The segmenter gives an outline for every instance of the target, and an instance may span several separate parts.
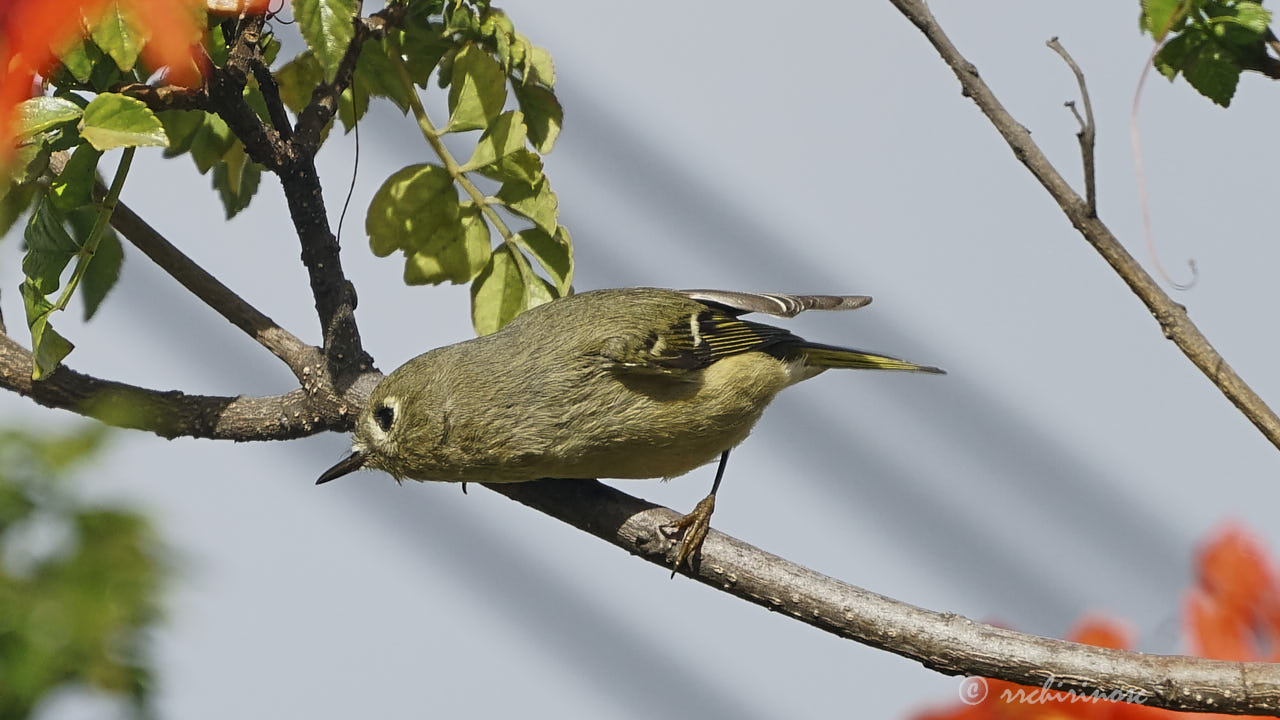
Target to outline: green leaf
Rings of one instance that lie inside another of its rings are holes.
[[[297,114],[307,105],[316,87],[323,81],[324,75],[323,70],[311,51],[305,51],[277,70],[274,74],[282,100],[291,111]]]
[[[301,33],[324,71],[324,79],[331,81],[335,76],[337,68],[347,48],[354,36],[355,0],[294,0],[293,11]]]
[[[1227,52],[1209,41],[1201,44],[1197,51],[1189,56],[1181,73],[1191,86],[1217,104],[1223,107],[1228,107],[1237,86],[1241,70],[1235,59]]]
[[[526,149],[520,149],[506,156],[494,163],[476,168],[476,172],[500,182],[513,182],[535,187],[543,177],[543,167],[541,158],[535,153]]]
[[[502,114],[484,131],[471,157],[461,169],[468,171],[490,164],[515,152],[524,149],[526,140],[526,131],[522,113],[516,109]]]
[[[140,51],[147,39],[146,28],[129,8],[123,7],[119,2],[111,2],[91,32],[91,36],[96,45],[115,61],[116,66],[122,71],[129,72],[134,68]]]
[[[242,96],[245,102],[258,116],[266,126],[270,127],[272,123],[269,111],[267,107],[265,98],[260,88],[256,85],[246,85],[242,91]]]
[[[461,2],[452,2],[445,5],[442,12],[445,23],[444,34],[448,35],[456,33],[464,35],[475,35],[479,33],[480,25],[480,20],[473,8]]]
[[[78,146],[66,164],[62,173],[52,180],[49,190],[49,197],[55,207],[64,212],[92,203],[92,192],[96,178],[96,166],[102,154],[87,143]]]
[[[1157,53],[1153,61],[1157,70],[1172,82],[1184,68],[1191,54],[1197,51],[1204,39],[1203,35],[1197,33],[1185,32],[1173,38],[1164,44]]]
[[[95,97],[85,109],[79,124],[80,135],[98,150],[130,146],[167,146],[168,140],[161,121],[142,101],[115,93],[102,93]]]
[[[404,282],[409,285],[436,284],[447,281],[457,284],[470,281],[488,264],[491,252],[489,230],[478,208],[473,203],[467,203],[460,208],[461,235],[430,243],[421,249],[409,253],[405,263]]]
[[[100,49],[89,40],[73,43],[59,50],[55,48],[56,54],[63,68],[79,83],[86,83],[90,81],[95,64],[105,58]]]
[[[267,32],[262,35],[259,42],[259,46],[261,50],[264,64],[270,66],[276,59],[282,47],[281,41],[271,32]]]
[[[526,59],[524,74],[525,83],[538,83],[549,88],[554,86],[555,76],[553,61],[549,52],[541,47],[533,46]]]
[[[540,228],[549,233],[554,233],[557,226],[558,201],[545,177],[533,187],[517,182],[508,182],[502,185],[496,196],[508,208],[532,221]]]
[[[83,112],[80,106],[64,98],[40,96],[28,99],[20,103],[17,110],[16,130],[18,138],[28,138],[62,123],[79,119]]]
[[[1169,32],[1178,30],[1185,16],[1187,8],[1183,0],[1141,0],[1142,11],[1140,23],[1143,30],[1152,35],[1157,41],[1161,41]]]
[[[37,142],[33,141],[22,145],[15,149],[8,180],[21,185],[30,184],[42,175],[48,167],[51,151],[48,143],[41,141]]]
[[[1264,8],[1259,3],[1245,1],[1237,4],[1234,8],[1234,22],[1254,34],[1261,35],[1268,30],[1271,19],[1271,13]]]
[[[21,266],[28,281],[35,290],[44,295],[55,292],[59,287],[61,274],[71,260],[80,251],[80,246],[65,230],[63,217],[45,197],[36,207],[29,220],[24,235],[27,249]]]
[[[52,305],[37,288],[28,281],[23,283],[20,287],[32,340],[33,369],[32,380],[41,380],[55,370],[58,365],[74,348],[73,344],[55,331],[49,322],[49,316],[53,309]]]
[[[200,173],[205,174],[221,160],[236,142],[236,138],[224,121],[217,115],[206,113],[200,128],[196,133],[191,142],[190,153]]]
[[[524,113],[530,141],[538,151],[545,154],[551,151],[558,136],[563,122],[563,110],[553,91],[538,85],[517,85],[513,88],[520,107]]]
[[[571,239],[566,229],[561,225],[553,236],[538,228],[527,229],[517,234],[517,242],[523,245],[547,272],[553,283],[558,296],[563,296],[568,294],[572,284],[574,266]]]
[[[348,87],[339,97],[337,116],[344,128],[344,132],[350,132],[358,120],[364,117],[368,109],[369,99],[368,93],[358,88]]]
[[[444,132],[456,132],[484,128],[501,113],[506,97],[506,78],[499,64],[480,45],[470,44],[457,53],[452,65],[448,102],[450,120]]]
[[[389,98],[403,113],[407,113],[410,107],[409,91],[400,81],[397,73],[389,58],[385,42],[370,42],[363,45],[358,59],[352,86],[370,95]]]
[[[18,185],[10,182],[6,187],[0,188],[0,237],[5,236],[20,216],[30,208],[40,188],[37,184]]]
[[[535,276],[533,282],[525,285],[525,308],[528,309],[549,302],[557,297],[557,291],[547,280],[539,276]]]
[[[489,261],[473,283],[471,288],[473,325],[478,335],[486,335],[498,331],[526,308],[527,294],[515,259],[510,248],[503,244],[492,253]]]
[[[84,304],[84,318],[87,322],[95,315],[102,301],[117,282],[123,261],[123,251],[118,237],[112,228],[108,226],[99,240],[97,250],[90,259],[79,284],[78,289]],[[68,214],[67,219],[79,244],[83,245],[88,238],[100,210],[94,207],[83,207]]]
[[[226,36],[217,25],[206,28],[208,29],[204,36],[206,41],[206,51],[214,65],[221,67],[225,66],[229,58],[229,52],[226,43]]]
[[[238,140],[217,165],[214,169],[212,182],[220,197],[228,220],[246,208],[259,187],[261,167],[249,160],[241,143]]]
[[[445,53],[455,47],[451,41],[442,37],[436,26],[421,26],[415,23],[410,23],[401,34],[401,45],[405,60],[405,64],[411,79],[418,86],[425,87],[431,73],[440,62]]]
[[[170,141],[163,154],[165,158],[173,157],[187,152],[191,149],[194,139],[205,121],[206,112],[197,110],[167,110],[157,114]]]
[[[366,228],[373,253],[383,258],[398,249],[407,251],[423,249],[430,244],[438,232],[440,237],[456,237],[460,234],[458,197],[449,173],[445,168],[430,164],[417,164],[403,168],[390,176],[375,194],[366,217]]]

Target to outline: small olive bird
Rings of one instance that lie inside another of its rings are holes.
[[[363,467],[383,470],[399,480],[496,483],[529,481],[542,478],[673,478],[720,457],[710,494],[687,515],[663,530],[679,542],[672,572],[694,557],[704,541],[730,450],[745,439],[773,397],[784,388],[833,368],[885,369],[937,373],[944,371],[871,352],[809,342],[783,329],[739,318],[751,311],[790,318],[805,310],[848,310],[867,305],[870,296],[760,294],[728,291],[631,288],[583,292],[526,310],[497,333],[429,351],[406,362],[379,383],[357,421],[350,455],[319,476],[318,485]]]

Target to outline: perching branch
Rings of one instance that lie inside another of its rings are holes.
[[[922,32],[959,79],[965,96],[972,98],[1012,149],[1014,154],[1047,190],[1074,226],[1144,303],[1160,325],[1164,333],[1276,447],[1280,449],[1280,418],[1237,374],[1188,317],[1185,308],[1171,299],[1120,243],[1105,224],[1094,215],[1087,202],[1076,193],[1051,164],[1031,138],[1029,132],[1011,116],[980,77],[975,66],[961,55],[937,23],[923,0],[889,0],[893,5]]]
[[[190,437],[244,441],[294,439],[329,430],[345,429],[350,423],[349,416],[333,412],[317,412],[305,391],[299,389],[274,397],[225,397],[190,395],[175,391],[159,391],[101,379],[78,373],[61,364],[50,376],[38,381],[31,380],[32,360],[30,352],[8,337],[0,334],[0,387],[14,391],[48,407],[69,410],[118,427],[150,431],[165,438]]]
[[[707,536],[696,571],[679,571],[714,588],[831,633],[920,662],[927,667],[946,674],[986,676],[1034,686],[1050,682],[1054,690],[1123,695],[1153,707],[1246,714],[1280,715],[1280,664],[1229,662],[1115,650],[1029,635],[975,622],[954,614],[929,611],[835,580],[714,530]],[[675,544],[659,528],[680,518],[678,513],[590,480],[546,480],[537,482],[485,485],[490,489],[612,543],[668,570]]]
[[[324,392],[301,388],[280,396],[261,398],[196,396],[140,388],[90,377],[61,366],[44,381],[31,382],[31,354],[8,337],[0,336],[0,386],[29,396],[44,405],[71,410],[121,426],[148,430],[166,437],[186,436],[248,440],[287,439],[326,430],[348,431],[377,377],[361,345],[353,313],[356,297],[339,264],[337,243],[329,227],[309,142],[312,123],[328,124],[341,89],[339,81],[315,96],[291,143],[273,111],[271,127],[242,115],[240,91],[247,77],[259,74],[255,23],[249,20],[235,32],[228,72],[215,78],[209,95],[210,109],[222,115],[257,160],[281,175],[325,337],[324,372],[311,368],[318,352],[277,326],[207,274],[125,208],[118,210],[121,232],[196,295],[291,365],[304,383],[317,382]],[[825,631],[904,656],[944,673],[984,675],[1032,685],[1053,682],[1053,689],[1123,694],[1152,706],[1188,710],[1280,715],[1280,665],[1235,663],[1111,650],[1036,637],[976,623],[953,614],[929,612],[837,581],[712,530],[690,576],[714,588],[793,617]],[[1068,216],[1148,305],[1170,337],[1243,409],[1255,400],[1268,415],[1253,422],[1280,444],[1280,422],[1230,371],[1176,305],[1162,293],[1048,163],[949,42],[919,0],[893,0],[924,31],[1017,153],[1060,203]],[[675,543],[660,530],[679,514],[591,481],[569,480],[489,486],[494,490],[667,568]],[[1204,351],[1213,362],[1213,372],[1201,364]]]
[[[1280,665],[1227,662],[1113,650],[1027,635],[978,623],[953,614],[927,611],[835,580],[713,530],[706,539],[695,571],[680,571],[714,588],[840,636],[912,659],[943,673],[987,676],[1038,686],[1050,680],[1057,691],[1120,693],[1154,707],[1247,714],[1280,714]],[[31,354],[8,338],[0,335],[0,386],[31,397],[43,405],[71,410],[117,426],[147,430],[168,438],[182,436],[240,440],[293,439],[326,430],[349,431],[355,412],[314,409],[303,390],[266,398],[203,397],[144,389],[85,376],[62,365],[44,381],[31,382]],[[590,480],[548,480],[486,487],[605,540],[668,570],[675,542],[659,529],[679,518],[680,514]],[[350,408],[360,408],[377,377],[373,373],[345,396]]]

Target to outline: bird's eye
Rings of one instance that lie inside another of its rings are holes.
[[[395,409],[390,405],[381,405],[375,409],[373,413],[375,421],[379,427],[384,432],[389,432],[394,421],[395,417]]]

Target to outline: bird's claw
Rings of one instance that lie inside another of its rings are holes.
[[[687,562],[692,571],[694,563],[710,528],[710,519],[715,506],[715,495],[708,495],[690,512],[674,522],[661,527],[662,532],[669,538],[680,538],[672,568],[671,578],[675,575],[681,566]]]

